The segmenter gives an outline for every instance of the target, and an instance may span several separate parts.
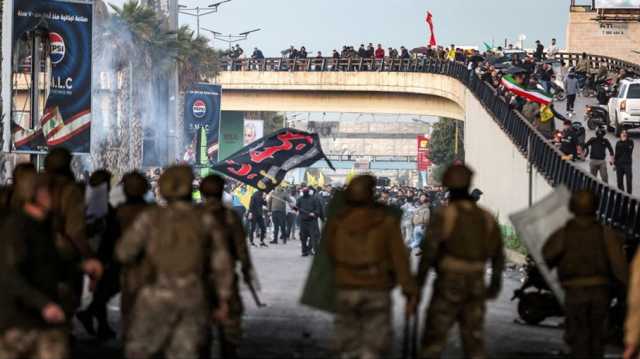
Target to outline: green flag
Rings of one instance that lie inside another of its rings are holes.
[[[493,47],[486,42],[483,43],[486,49],[486,51],[491,51]]]
[[[336,313],[336,292],[335,265],[333,261],[329,256],[326,238],[326,234],[323,229],[322,238],[318,250],[313,260],[300,301],[303,304],[313,308],[331,313]],[[329,203],[327,209],[327,222],[335,218],[336,214],[343,210],[346,205],[343,191],[337,191]]]

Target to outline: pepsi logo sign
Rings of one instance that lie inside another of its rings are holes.
[[[193,105],[192,110],[193,116],[200,119],[201,118],[205,117],[207,110],[206,103],[202,100],[196,100]]]
[[[53,65],[60,63],[64,59],[66,52],[66,46],[63,38],[60,34],[53,32],[49,33],[50,47],[50,57]]]

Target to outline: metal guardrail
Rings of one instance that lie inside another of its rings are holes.
[[[640,239],[640,213],[639,200],[613,187],[603,183],[573,163],[562,159],[563,154],[544,137],[518,112],[512,109],[491,85],[482,81],[473,73],[469,71],[464,63],[444,61],[432,58],[406,59],[344,59],[322,58],[296,59],[269,58],[257,60],[253,59],[237,60],[223,64],[222,71],[380,71],[413,72],[439,74],[455,78],[468,87],[513,143],[535,168],[553,186],[564,184],[571,190],[588,189],[597,194],[600,200],[598,212],[598,220],[619,229],[629,236]],[[590,56],[592,64],[606,63],[610,69],[629,68],[640,69],[640,66],[623,61],[602,56]],[[572,64],[579,59],[580,54],[557,54],[557,58]]]
[[[377,162],[381,161],[388,162],[417,162],[417,156],[400,156],[378,155],[363,155],[359,154],[349,155],[344,155],[328,154],[326,157],[333,161],[350,161],[367,160],[373,162]]]

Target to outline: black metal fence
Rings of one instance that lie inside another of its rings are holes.
[[[601,221],[619,229],[629,236],[640,238],[640,213],[638,199],[602,182],[570,161],[563,160],[563,154],[531,125],[520,113],[512,109],[491,85],[482,81],[462,63],[446,61],[431,58],[409,59],[344,59],[322,58],[296,59],[271,58],[262,60],[248,59],[231,61],[223,64],[222,71],[380,71],[429,73],[450,76],[462,82],[475,96],[513,143],[547,181],[553,186],[563,184],[573,191],[580,189],[588,189],[594,191],[600,199],[598,217]],[[590,56],[593,65],[605,63],[610,69],[628,68],[638,68],[637,65],[618,60],[600,56]],[[557,57],[571,64],[578,60],[579,54],[559,54]]]

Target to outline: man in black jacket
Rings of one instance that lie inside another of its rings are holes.
[[[304,188],[302,197],[299,198],[296,205],[299,212],[300,220],[300,239],[302,246],[302,256],[304,257],[316,253],[320,235],[318,224],[318,219],[322,217],[322,210],[321,205],[316,196],[311,196],[309,188]]]
[[[266,234],[266,227],[264,217],[264,211],[263,207],[267,204],[264,198],[264,193],[260,191],[256,191],[252,196],[250,201],[249,212],[249,217],[251,225],[250,230],[250,234],[249,236],[251,245],[255,246],[254,240],[253,240],[256,229],[260,229],[260,246],[267,247],[266,243],[264,241]]]
[[[604,127],[599,127],[596,131],[596,137],[593,137],[588,140],[585,145],[585,155],[590,153],[590,162],[589,162],[591,174],[597,178],[599,171],[603,182],[608,183],[608,175],[606,159],[606,153],[607,149],[611,157],[615,155],[611,144],[609,140],[605,138],[606,130]]]
[[[63,359],[68,357],[68,336],[69,330],[67,314],[73,309],[72,305],[62,293],[73,289],[73,276],[68,274],[80,268],[79,262],[71,263],[63,259],[63,254],[58,249],[52,229],[50,212],[52,207],[53,182],[50,176],[33,174],[22,180],[21,187],[31,193],[27,202],[17,209],[7,218],[2,227],[3,236],[0,240],[0,325],[0,358],[44,358]]]
[[[617,183],[618,187],[621,191],[625,191],[624,182],[625,176],[627,185],[626,190],[630,195],[632,192],[632,155],[634,147],[634,142],[628,138],[628,132],[625,130],[620,133],[620,141],[618,141],[616,145],[614,163],[617,174]]]
[[[578,136],[576,132],[573,128],[570,120],[565,120],[563,124],[562,138],[560,144],[560,149],[564,154],[568,156],[572,156],[572,160],[576,160],[578,153]]]

